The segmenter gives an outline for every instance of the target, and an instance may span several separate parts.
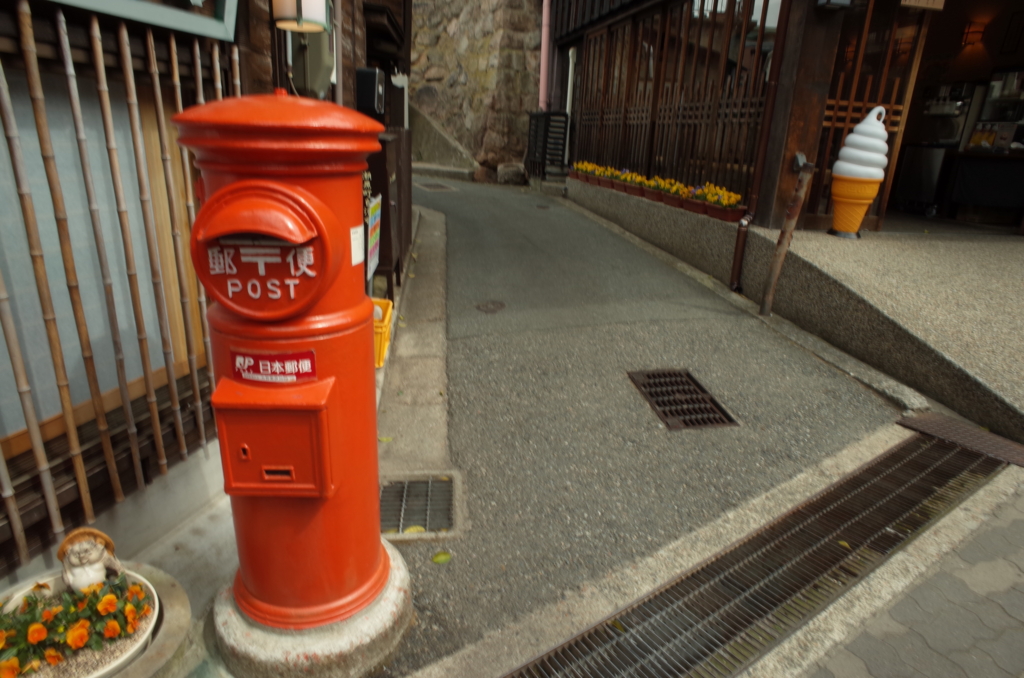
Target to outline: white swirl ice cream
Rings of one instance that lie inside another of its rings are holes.
[[[885,169],[888,161],[887,156],[888,148],[887,143],[888,133],[883,122],[885,115],[885,107],[877,106],[848,134],[840,151],[832,170],[833,174],[860,179],[881,180],[885,178]]]

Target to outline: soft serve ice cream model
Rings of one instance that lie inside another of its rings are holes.
[[[884,124],[885,110],[881,105],[871,110],[868,114],[847,136],[832,170],[831,192],[833,203],[833,227],[828,233],[847,238],[856,238],[865,214],[877,195],[880,184],[884,179],[888,148],[887,143],[888,133]]]

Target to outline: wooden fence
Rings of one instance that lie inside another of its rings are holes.
[[[98,510],[144,488],[150,477],[202,446],[215,431],[208,399],[211,384],[204,296],[191,267],[186,238],[195,215],[194,172],[187,152],[179,149],[169,117],[186,106],[228,94],[240,95],[237,49],[233,45],[134,26],[108,18],[19,0],[14,11],[0,10],[0,110],[10,158],[10,166],[0,168],[0,254],[0,312],[7,356],[0,355],[0,488],[6,511],[0,526],[0,571],[7,572],[61,538],[68,526],[91,522]]]

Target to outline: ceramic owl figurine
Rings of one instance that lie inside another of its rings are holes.
[[[114,543],[106,534],[91,528],[79,528],[70,532],[60,545],[57,554],[63,565],[63,579],[68,586],[74,590],[79,591],[106,580],[108,570],[112,570],[117,574],[123,573],[124,568],[114,554]]]

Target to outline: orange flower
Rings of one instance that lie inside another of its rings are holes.
[[[6,644],[6,636],[7,638],[6,632],[2,631],[0,631],[0,649],[4,648]]]
[[[52,648],[47,648],[45,651],[45,658],[48,664],[52,665],[56,665],[64,661],[64,657],[62,653]]]
[[[107,615],[117,611],[117,597],[113,594],[108,594],[100,600],[97,606],[97,612],[102,615]]]
[[[138,584],[134,584],[129,587],[126,598],[130,601],[137,600],[141,600],[145,597],[145,593],[142,587]]]
[[[103,588],[104,584],[103,582],[99,582],[82,589],[82,594],[88,596],[98,592]]]
[[[119,636],[121,632],[120,626],[116,620],[112,619],[108,620],[104,628],[104,637],[108,639],[115,638]]]
[[[81,620],[69,629],[64,640],[72,650],[77,650],[83,647],[88,640],[90,635],[90,628],[88,620]]]
[[[149,604],[144,604],[143,608],[140,614],[140,617],[145,617],[149,615],[152,611],[152,610]]]
[[[48,622],[52,621],[54,617],[58,614],[63,611],[64,608],[61,606],[57,606],[47,609],[42,612],[42,618],[44,622]]]
[[[11,659],[0,662],[0,678],[16,678],[20,673],[20,660],[16,657],[12,657]]]
[[[27,635],[27,639],[29,643],[34,645],[47,638],[48,632],[45,626],[40,623],[32,623],[28,628]]]
[[[126,631],[128,634],[132,634],[136,631],[138,622],[137,611],[134,605],[128,602],[124,609],[124,613],[126,620]]]
[[[81,599],[77,604],[77,609],[80,611],[84,609],[87,605],[89,600],[85,599]]]

